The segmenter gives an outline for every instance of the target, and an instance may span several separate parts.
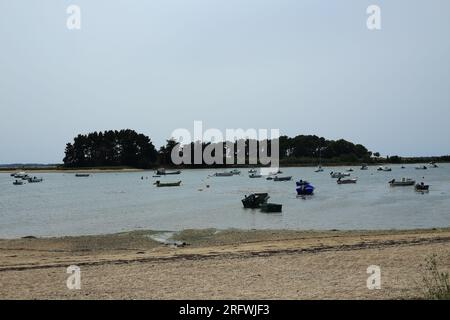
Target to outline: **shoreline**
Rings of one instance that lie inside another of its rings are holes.
[[[11,174],[20,171],[25,171],[41,173],[98,173],[139,172],[156,171],[159,167],[147,169],[135,168],[125,168],[121,167],[115,168],[62,168],[50,167],[48,168],[42,167],[37,168],[33,167],[10,168],[0,167],[0,173]],[[168,166],[164,169],[173,170],[224,170],[237,168],[242,169],[254,168],[258,169],[263,168],[268,168],[268,167],[245,165],[231,165],[233,166],[203,167],[186,167],[180,166],[176,167]],[[382,165],[395,166],[401,165],[410,166],[427,164],[427,162],[396,163],[379,162],[377,163],[369,163],[367,167],[377,167]],[[324,169],[328,167],[360,167],[362,163],[326,163],[328,164],[321,164]],[[317,168],[317,164],[280,164],[280,168]],[[441,161],[436,164],[446,164],[450,162]]]
[[[168,243],[161,243],[150,237],[161,233],[154,231],[137,231],[95,236],[0,240],[0,298],[5,299],[225,299],[398,299],[421,298],[420,281],[424,263],[431,254],[437,255],[444,270],[450,270],[450,228],[432,229],[365,231],[337,231],[241,230],[192,229],[175,233]],[[84,279],[82,290],[69,290],[65,287],[66,269],[69,265],[76,265],[81,268]],[[367,275],[366,270],[369,265],[379,265],[383,275],[383,290],[368,290],[366,286]]]

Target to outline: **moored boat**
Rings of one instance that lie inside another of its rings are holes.
[[[253,173],[252,172],[249,176],[249,178],[260,178],[263,176],[261,174]]]
[[[180,185],[182,181],[172,182],[160,182],[159,180],[154,183],[157,187],[175,187],[180,186]]]
[[[253,168],[249,170],[248,169],[248,173],[256,173],[257,171],[257,170]]]
[[[30,183],[39,183],[43,181],[43,178],[31,177],[26,180]]]
[[[381,166],[379,167],[378,167],[377,171],[382,171],[389,172],[393,170],[389,167],[385,166]]]
[[[11,176],[17,179],[19,179],[20,177],[20,179],[26,176],[27,176],[26,172],[16,172],[18,173],[13,173]]]
[[[290,181],[292,178],[292,176],[279,177],[277,176],[272,180],[277,181]]]
[[[269,197],[268,193],[254,193],[249,195],[250,196],[245,195],[244,199],[241,200],[245,209],[246,208],[254,209],[258,208],[269,199]]]
[[[238,175],[242,172],[241,171],[237,169],[234,169],[229,172],[233,175]]]
[[[91,174],[83,173],[78,173],[74,175],[77,177],[89,177],[90,175]]]
[[[429,191],[429,185],[425,185],[424,182],[419,183],[421,184],[416,184],[415,186],[415,190],[419,192],[422,192]]]
[[[332,172],[330,174],[331,178],[338,178],[349,177],[350,175],[350,173],[333,172]]]
[[[415,180],[408,178],[401,178],[403,179],[399,180],[394,179],[390,181],[389,182],[390,186],[411,186],[415,185]]]
[[[229,172],[218,172],[214,174],[214,176],[219,177],[226,177],[233,176],[233,173]]]
[[[313,185],[306,181],[301,180],[296,182],[296,187],[297,185],[296,192],[297,190],[297,195],[305,196],[306,195],[313,195],[315,189]]]
[[[415,167],[416,170],[427,170],[427,168],[424,164],[424,166]]]
[[[339,178],[337,181],[337,184],[353,184],[357,183],[357,179],[356,178],[350,179],[343,179]]]
[[[325,171],[324,170],[320,164],[315,171],[316,173],[321,172]]]
[[[161,169],[157,169],[156,174],[157,175],[172,175],[181,174],[181,171],[180,170],[174,171],[166,171],[166,169],[162,168]]]
[[[362,164],[360,170],[368,170],[369,168],[367,164]]]
[[[23,181],[19,180],[15,180],[13,183],[13,185],[22,185],[25,183]]]

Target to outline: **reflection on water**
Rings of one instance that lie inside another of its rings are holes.
[[[50,236],[110,233],[137,229],[170,230],[176,231],[188,228],[300,229],[375,229],[445,227],[450,225],[450,165],[442,164],[439,168],[424,170],[414,170],[415,165],[409,165],[405,170],[393,165],[393,172],[377,172],[375,166],[364,172],[355,167],[351,177],[358,177],[358,184],[338,185],[329,175],[329,171],[342,171],[343,168],[325,168],[325,172],[315,173],[313,168],[283,168],[283,175],[292,175],[295,179],[289,182],[268,181],[264,178],[250,179],[245,168],[240,176],[224,177],[208,177],[216,171],[210,170],[185,170],[181,175],[156,178],[152,178],[153,172],[119,173],[99,173],[87,178],[78,178],[68,173],[54,173],[40,174],[44,179],[43,183],[14,186],[10,174],[0,173],[0,237],[18,237],[27,235]],[[283,204],[283,214],[264,214],[256,210],[243,210],[241,202],[243,196],[253,192],[269,192],[272,202]],[[429,183],[431,189],[429,193],[423,194],[415,192],[413,187],[388,187],[388,181],[394,178],[399,179],[405,176]],[[316,187],[315,195],[307,200],[296,196],[294,180],[307,179]],[[182,186],[173,188],[156,188],[152,183],[157,179],[164,181],[182,180]]]

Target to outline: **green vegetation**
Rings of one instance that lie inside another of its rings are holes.
[[[447,272],[443,272],[439,270],[436,255],[433,255],[426,259],[425,272],[423,278],[424,291],[424,295],[426,299],[435,300],[450,300],[450,284],[449,275]]]
[[[75,137],[73,142],[66,145],[63,168],[139,168],[146,169],[158,166],[169,167],[175,167],[170,155],[177,145],[176,141],[170,140],[157,151],[149,137],[129,129],[117,131],[95,132]],[[373,153],[364,146],[341,139],[337,140],[330,140],[313,135],[300,135],[293,137],[283,136],[279,137],[279,148],[280,166],[316,165],[320,163],[326,165],[352,165],[364,163],[370,164],[395,163],[446,162],[450,161],[450,156],[422,158],[404,158],[397,156],[380,157],[378,152]],[[250,146],[255,145],[259,148],[262,142],[266,143],[268,156],[271,155],[272,140],[262,141],[251,140],[247,139],[230,142],[220,142],[213,144],[206,142],[196,142],[189,145],[191,154],[190,159],[194,159],[194,153],[199,150],[202,154],[206,147],[212,149],[223,150],[223,163],[226,163],[225,156],[234,157],[233,163],[237,163],[238,153],[245,154],[246,164],[250,165],[250,157],[254,159],[259,155],[250,155]],[[188,168],[212,167],[205,163],[200,164],[184,164],[180,167]],[[211,166],[214,167],[224,167],[220,163]],[[185,144],[183,150],[188,150]],[[184,154],[181,149],[180,155]]]
[[[79,135],[74,138],[74,142],[66,144],[65,155],[63,161],[65,167],[99,167],[126,166],[140,168],[150,168],[157,160],[157,152],[149,137],[139,134],[132,130],[127,129],[118,131],[93,132],[86,135]]]

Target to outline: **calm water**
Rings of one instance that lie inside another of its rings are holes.
[[[241,176],[225,177],[209,177],[217,170],[184,170],[182,174],[159,179],[168,181],[183,180],[182,186],[178,188],[156,188],[153,184],[152,172],[126,173],[97,173],[88,178],[77,178],[72,174],[53,173],[39,174],[45,179],[43,183],[14,186],[9,174],[0,173],[0,238],[9,238],[29,235],[44,236],[99,234],[138,229],[169,230],[175,231],[187,228],[191,228],[294,229],[396,229],[435,227],[445,227],[450,225],[450,165],[442,164],[439,168],[424,170],[415,170],[413,165],[403,169],[392,165],[393,172],[377,172],[373,166],[367,171],[361,171],[357,167],[351,175],[360,179],[356,185],[337,185],[336,180],[330,178],[329,171],[341,171],[345,168],[327,168],[321,173],[315,173],[313,168],[283,168],[283,175],[291,175],[297,180],[301,178],[310,181],[316,188],[316,195],[307,200],[296,197],[295,182],[278,182],[248,178],[247,169],[243,169]],[[272,202],[283,204],[283,214],[265,214],[255,210],[243,210],[240,199],[252,192],[269,192]],[[420,180],[425,176],[425,181],[431,185],[431,191],[427,194],[416,193],[412,187],[389,187],[387,182],[393,178],[399,179],[404,176]],[[149,178],[141,181],[141,176]]]

